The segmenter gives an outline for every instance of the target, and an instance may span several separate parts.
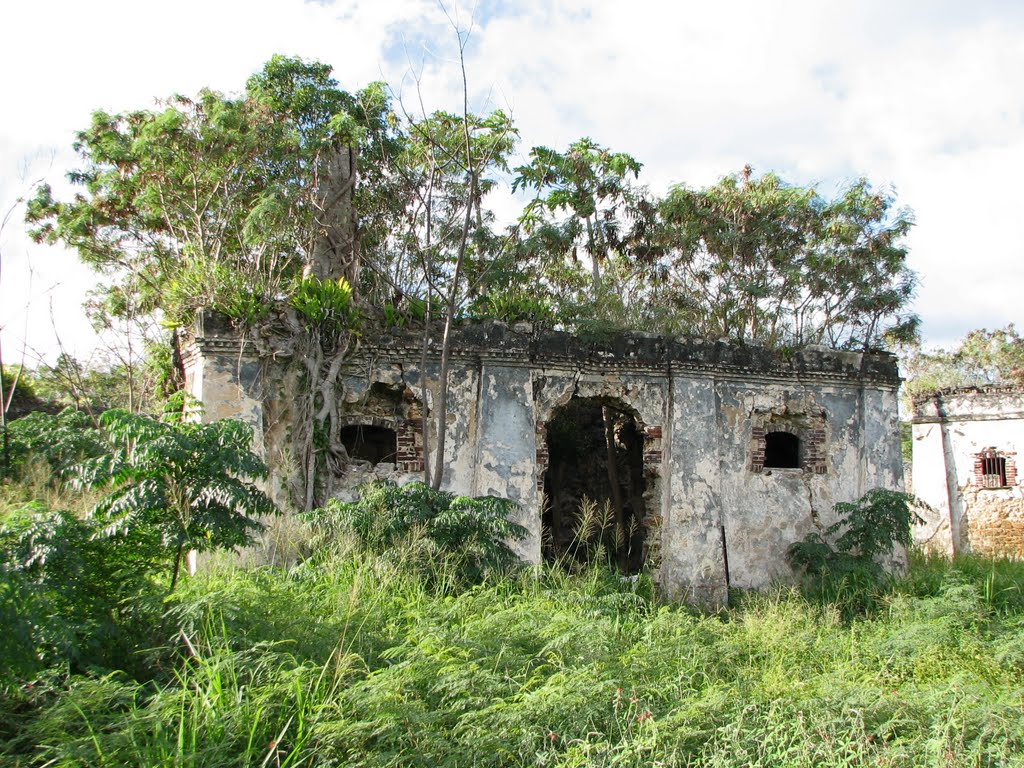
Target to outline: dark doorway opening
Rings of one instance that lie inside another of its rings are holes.
[[[780,431],[775,431],[765,434],[765,451],[764,468],[800,468],[800,439],[792,433]]]
[[[374,465],[386,462],[395,463],[397,455],[397,436],[394,430],[384,427],[357,424],[343,427],[340,432],[341,440],[351,459],[366,461]]]
[[[543,516],[543,553],[547,561],[570,563],[582,561],[601,551],[624,573],[636,574],[644,567],[646,548],[643,455],[643,432],[633,413],[620,402],[601,398],[574,398],[555,411],[546,426],[549,465],[544,477],[545,504]],[[584,513],[588,508],[593,511],[589,517]]]

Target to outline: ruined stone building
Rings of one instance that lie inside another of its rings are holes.
[[[1016,458],[1019,448],[1024,448],[1024,389],[1016,387],[974,387],[939,392],[915,398],[913,410],[913,491],[930,508],[920,511],[926,522],[914,528],[915,541],[924,547],[948,555],[971,552],[997,556],[1024,557],[1024,493],[1017,480]]]
[[[499,496],[519,502],[519,520],[530,534],[519,544],[521,556],[533,562],[568,551],[583,498],[617,499],[630,525],[621,567],[630,572],[649,566],[667,593],[704,604],[724,604],[729,587],[752,588],[794,578],[783,557],[789,544],[834,522],[833,504],[858,498],[873,487],[903,489],[897,408],[898,372],[894,358],[886,354],[841,352],[814,347],[785,352],[718,342],[624,334],[593,340],[489,322],[457,328],[453,342],[448,400],[442,407],[436,401],[440,341],[433,338],[423,367],[423,333],[396,331],[366,340],[347,361],[337,380],[344,442],[352,461],[340,476],[329,478],[331,494],[343,495],[368,477],[388,477],[400,482],[421,478],[423,459],[422,420],[444,407],[448,426],[443,487],[456,493]],[[289,361],[261,359],[231,331],[204,314],[185,355],[190,392],[204,402],[206,418],[235,417],[250,422],[272,471],[272,483],[285,484],[288,470],[290,402],[284,380]]]

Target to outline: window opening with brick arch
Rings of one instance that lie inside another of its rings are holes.
[[[983,488],[999,488],[1016,486],[1016,468],[1013,454],[1004,453],[990,447],[976,455],[974,464],[975,484]]]
[[[826,447],[826,421],[824,411],[793,411],[787,409],[753,412],[751,416],[750,455],[750,468],[755,474],[774,469],[798,469],[815,474],[826,474],[828,470]]]
[[[352,424],[341,428],[340,434],[341,440],[351,459],[366,461],[374,465],[382,463],[396,463],[398,447],[397,434],[395,430],[386,427],[366,424]]]
[[[634,411],[620,401],[609,398],[575,397],[555,411],[543,430],[548,463],[543,475],[544,508],[542,516],[542,547],[545,561],[567,563],[586,560],[602,547],[623,573],[634,574],[643,569],[646,556],[647,515],[644,498],[645,487],[644,452],[646,434]],[[592,502],[593,519],[583,519],[586,501]]]
[[[787,431],[770,431],[765,434],[764,468],[801,468],[801,444],[798,436]]]

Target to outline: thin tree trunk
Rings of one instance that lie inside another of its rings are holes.
[[[474,195],[477,183],[475,166],[470,133],[468,103],[468,85],[465,68],[464,51],[465,42],[460,38],[460,62],[463,90],[463,125],[467,187],[465,204],[466,209],[455,268],[446,299],[446,312],[440,364],[438,402],[436,403],[438,432],[435,460],[435,470],[431,485],[434,490],[439,490],[443,479],[445,445],[446,447],[448,374],[450,351],[450,334],[458,299],[459,282],[465,259],[473,212]]]
[[[593,228],[589,215],[585,219],[588,236],[588,249],[592,264],[592,281],[595,300],[599,300],[602,281],[598,258]]]
[[[428,283],[426,296],[427,306],[425,312],[425,325],[423,333],[420,374],[421,380],[421,438],[423,453],[423,481],[425,485],[431,486],[430,448],[428,440],[429,430],[428,407],[428,388],[426,372],[431,320],[430,303],[432,299],[432,294]]]
[[[436,404],[438,429],[434,475],[430,486],[439,491],[443,477],[447,426],[447,409],[448,375],[450,352],[450,334],[456,308],[458,284],[465,257],[469,230],[471,221],[472,208],[468,201],[457,261],[446,303],[446,312],[441,355],[438,402]]]
[[[433,169],[431,169],[431,181],[427,194],[426,217],[426,257],[424,261],[424,273],[426,277],[426,294],[424,312],[424,324],[420,374],[421,378],[421,438],[423,453],[423,472],[425,485],[432,486],[430,445],[428,440],[429,432],[428,406],[427,361],[430,333],[433,320],[432,312],[433,292],[433,283],[431,273],[433,260],[432,255],[432,229]]]
[[[170,587],[170,592],[173,593],[175,589],[179,575],[180,565],[184,544],[183,542],[179,542],[176,552],[175,557],[172,576],[172,581]]]
[[[2,354],[2,347],[0,347],[0,427],[3,433],[3,471],[0,475],[5,476],[9,474],[10,468],[10,449],[9,436],[7,422],[7,413],[9,401],[6,395],[4,380],[4,368]]]
[[[626,545],[626,532],[624,522],[624,508],[618,474],[617,459],[615,447],[614,426],[614,411],[605,405],[602,410],[605,433],[607,464],[607,472],[611,490],[611,500],[615,525],[616,545],[616,557],[620,570],[625,570],[626,562],[626,556],[628,549]]]

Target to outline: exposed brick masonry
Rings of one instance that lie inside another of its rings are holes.
[[[791,419],[777,418],[766,415],[757,419],[751,431],[750,469],[757,474],[764,471],[766,447],[766,436],[768,432],[781,431],[795,435],[800,441],[800,468],[807,472],[818,474],[827,474],[826,433],[823,416],[804,417],[803,421],[811,423],[797,423]]]

